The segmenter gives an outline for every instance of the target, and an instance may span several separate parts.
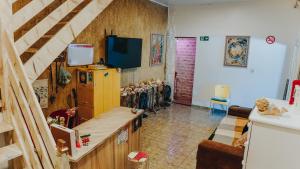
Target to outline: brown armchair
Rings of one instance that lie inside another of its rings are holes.
[[[208,140],[205,140],[200,143],[198,147],[197,158],[197,162],[196,169],[242,169],[242,163],[244,152],[244,148],[241,148],[232,146],[217,142]],[[231,106],[228,113],[229,115],[241,117],[246,118],[248,118],[252,109],[248,108],[244,108],[237,106]]]

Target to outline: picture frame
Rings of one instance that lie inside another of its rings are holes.
[[[153,33],[155,34],[151,34],[150,43],[150,66],[161,65],[163,63],[164,45],[164,37],[166,37],[162,34],[157,34]]]
[[[41,108],[48,108],[48,100],[49,92],[48,83],[48,79],[41,79],[39,80],[35,80],[33,84],[32,85],[35,93],[37,97],[40,104]]]
[[[248,65],[249,50],[250,44],[250,36],[226,36],[225,47],[224,62],[224,66],[230,66],[241,67],[245,67],[245,69]]]

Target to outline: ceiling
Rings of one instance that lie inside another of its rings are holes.
[[[150,0],[158,3],[159,3],[163,5],[176,4],[207,4],[218,3],[231,2],[246,1],[248,0]]]

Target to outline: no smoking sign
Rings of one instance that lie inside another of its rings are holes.
[[[274,44],[276,40],[275,36],[269,36],[266,38],[266,42],[269,44]]]

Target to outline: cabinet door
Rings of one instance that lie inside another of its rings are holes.
[[[101,113],[104,112],[104,101],[103,103],[104,97],[104,90],[103,92],[104,86],[103,88],[104,84],[103,75],[102,71],[94,71],[94,94],[93,99],[94,97],[94,116],[96,116]]]
[[[84,121],[92,118],[94,114],[94,98],[93,100],[94,92],[94,87],[93,82],[81,82],[80,79],[79,74],[81,73],[78,73],[77,93],[78,105],[78,110],[80,118]],[[81,72],[85,72],[88,73],[85,71],[79,71]],[[88,81],[86,80],[88,79],[84,80],[82,81]],[[86,73],[82,73],[84,74]],[[85,78],[87,78],[86,76]]]
[[[119,72],[115,69],[112,70],[113,74],[113,84],[112,97],[113,107],[120,107],[120,91],[121,85],[120,83],[121,79],[120,72]]]
[[[85,104],[89,104],[91,106],[93,106],[94,99],[93,101],[94,89],[93,84],[79,84],[77,88],[78,98],[78,103],[81,104],[79,103]]]
[[[106,112],[112,109],[113,108],[112,104],[113,105],[112,99],[113,99],[112,95],[113,87],[113,81],[112,83],[113,77],[113,73],[111,69],[106,70],[102,71],[103,75],[103,94],[104,92],[103,98],[103,102],[104,108],[103,106],[103,111]]]
[[[300,132],[296,130],[265,124],[260,123],[256,122],[252,122],[252,129],[247,159],[246,164],[246,169],[299,169],[300,164],[299,160],[300,154]]]
[[[91,105],[79,103],[78,107],[79,117],[81,118],[81,122],[87,121],[88,120],[92,118],[93,118],[93,111],[94,111],[93,107],[89,106]]]

